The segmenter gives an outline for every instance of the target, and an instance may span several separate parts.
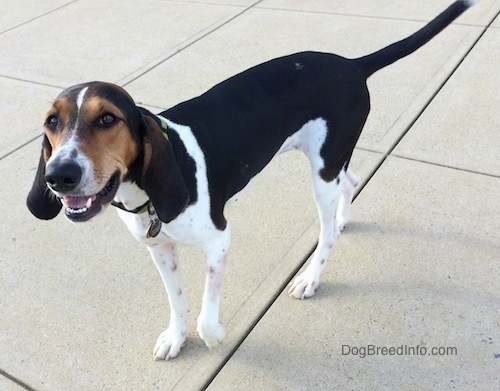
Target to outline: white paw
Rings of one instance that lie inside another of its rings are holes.
[[[226,333],[224,328],[221,323],[211,324],[203,324],[199,322],[198,324],[197,331],[201,338],[205,343],[208,348],[213,348],[220,344],[225,337]]]
[[[288,292],[291,297],[298,299],[303,299],[311,297],[314,295],[315,291],[319,285],[319,281],[310,276],[305,272],[295,278],[291,284]]]
[[[155,361],[160,360],[168,360],[177,356],[182,348],[186,342],[186,333],[185,329],[178,327],[174,327],[171,326],[161,333],[157,341],[153,352]]]

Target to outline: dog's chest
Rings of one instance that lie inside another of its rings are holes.
[[[136,214],[132,214],[121,210],[117,210],[119,215],[135,238],[140,242],[148,246],[155,246],[165,242],[176,242],[189,245],[201,245],[216,233],[217,229],[211,221],[207,212],[201,214],[198,207],[194,205],[189,207],[180,215],[175,219],[168,223],[162,223],[160,233],[155,237],[147,238],[147,232],[151,223],[151,219],[148,213]]]

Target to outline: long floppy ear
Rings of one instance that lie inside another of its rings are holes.
[[[147,115],[143,115],[144,127],[144,135],[143,139],[144,147],[144,161],[141,181],[141,185],[148,195],[154,206],[160,220],[167,223],[176,218],[187,207],[190,197],[185,183],[175,157],[171,144],[165,137],[161,129],[155,121]]]
[[[51,147],[45,135],[42,146],[42,150],[34,182],[27,198],[27,206],[31,213],[37,218],[47,220],[52,219],[57,216],[62,206],[60,201],[48,188],[45,179],[45,165],[47,160],[51,153]]]

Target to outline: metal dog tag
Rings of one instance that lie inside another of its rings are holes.
[[[161,230],[162,223],[157,214],[151,202],[148,205],[148,213],[150,221],[146,234],[146,238],[156,237],[158,235]]]

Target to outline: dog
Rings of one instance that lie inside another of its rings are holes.
[[[185,343],[187,307],[176,251],[176,243],[199,246],[205,251],[207,260],[206,277],[201,311],[197,320],[197,332],[210,349],[223,341],[225,331],[218,318],[221,288],[230,242],[230,226],[224,216],[224,205],[234,196],[278,154],[291,150],[301,150],[309,158],[315,199],[319,213],[320,225],[319,241],[308,266],[290,285],[289,294],[301,300],[314,295],[331,248],[348,220],[349,209],[358,179],[349,169],[350,158],[370,110],[370,101],[366,81],[372,74],[420,48],[472,5],[473,0],[459,0],[414,34],[381,50],[360,58],[348,59],[330,53],[304,52],[274,59],[249,69],[222,82],[200,96],[177,105],[156,115],[136,105],[127,92],[119,86],[102,82],[92,82],[66,88],[54,101],[47,112],[41,154],[33,185],[27,197],[27,207],[39,219],[53,219],[63,207],[66,217],[73,222],[87,221],[99,213],[105,205],[112,204],[135,238],[147,247],[165,285],[171,310],[169,326],[159,337],[154,348],[154,359],[167,360],[177,356]]]

